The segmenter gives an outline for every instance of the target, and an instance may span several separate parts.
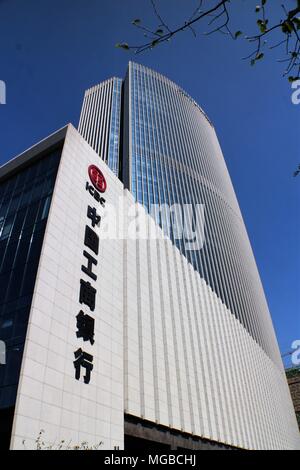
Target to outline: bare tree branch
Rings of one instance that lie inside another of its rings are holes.
[[[168,26],[164,21],[158,11],[155,4],[154,0],[151,0],[151,2],[154,12],[161,24],[161,26],[164,26],[169,33],[171,32]]]

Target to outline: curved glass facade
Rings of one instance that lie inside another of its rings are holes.
[[[190,204],[194,207],[198,204],[204,204],[205,238],[203,248],[196,250],[186,250],[182,239],[175,239],[171,230],[170,236],[172,240],[218,296],[274,361],[281,365],[281,361],[268,308],[250,244],[239,207],[213,125],[198,104],[176,84],[158,73],[143,66],[130,62],[125,82],[124,113],[124,144],[123,167],[124,182],[135,197],[149,211],[153,204],[181,205]]]
[[[269,356],[282,367],[281,360],[273,327],[260,278],[236,197],[213,125],[199,105],[183,90],[171,80],[148,68],[130,61],[124,83],[118,78],[112,78],[88,90],[85,95],[79,126],[80,133],[138,200],[163,228],[167,217],[162,208],[164,204],[171,209],[176,204],[182,208],[181,219],[186,226],[185,217],[189,219],[189,226],[197,224],[197,207],[202,204],[204,228],[204,245],[199,249],[187,249],[183,238],[176,236],[172,223],[167,227],[170,238],[195,269]],[[190,205],[190,212],[184,212],[183,205]],[[154,207],[160,207],[158,212]]]

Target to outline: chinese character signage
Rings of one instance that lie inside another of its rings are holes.
[[[96,308],[97,296],[97,290],[96,286],[97,276],[94,269],[98,266],[99,240],[99,236],[96,230],[100,228],[101,220],[101,216],[97,213],[97,208],[92,205],[88,205],[86,214],[87,220],[84,235],[83,263],[80,270],[85,274],[86,279],[81,278],[79,284],[79,304],[81,304],[81,309],[76,317],[76,325],[77,329],[76,336],[79,341],[83,342],[88,342],[93,346],[95,342],[94,334],[95,319],[92,315]],[[90,382],[93,366],[93,355],[84,351],[79,345],[78,349],[74,353],[75,359],[73,363],[75,370],[75,376],[76,380],[83,380],[86,385]],[[106,201],[98,192],[105,193],[107,186],[106,181],[102,172],[94,165],[89,165],[88,172],[92,185],[87,182],[86,189],[93,198],[104,207]]]

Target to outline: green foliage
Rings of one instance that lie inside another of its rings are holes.
[[[298,78],[300,77],[289,76],[288,79],[289,82],[292,83],[300,79]]]
[[[297,367],[293,367],[285,370],[287,378],[289,378],[300,377],[300,367],[298,366],[299,367],[295,366]]]
[[[292,20],[297,30],[299,30],[300,28],[300,18],[298,17],[294,17],[296,18],[292,18],[294,19]]]
[[[156,39],[152,41],[151,44],[151,48],[155,47],[158,43],[158,39]]]
[[[257,22],[257,26],[258,24],[261,33],[265,33],[267,30],[267,28],[268,20],[266,20],[258,19]]]
[[[256,61],[260,60],[264,57],[264,53],[259,53],[255,58]]]
[[[295,0],[295,8],[288,12],[285,2],[281,5],[281,15],[274,7],[274,1],[260,0],[254,9],[258,16],[256,23],[258,31],[251,36],[243,36],[249,43],[255,45],[254,50],[245,59],[249,59],[252,66],[265,57],[267,48],[271,49],[280,48],[283,54],[277,61],[287,64],[283,75],[288,77],[289,83],[300,78],[300,0]],[[169,26],[161,16],[158,9],[156,0],[149,0],[152,6],[154,16],[156,20],[156,27],[146,27],[139,17],[132,20],[132,25],[143,32],[143,37],[147,39],[138,46],[132,46],[125,42],[119,43],[115,46],[126,51],[131,50],[136,54],[152,49],[158,45],[169,41],[180,32],[187,31],[197,35],[195,28],[196,23],[206,23],[210,30],[204,33],[207,36],[220,31],[225,36],[236,40],[244,35],[241,29],[232,32],[230,27],[231,11],[236,7],[236,3],[229,0],[213,0],[201,1],[201,8],[197,8],[191,16],[187,16],[188,20],[183,19],[182,24],[173,28]],[[277,16],[277,21],[270,20],[273,9]],[[274,43],[269,46],[269,42],[266,38],[271,38]],[[250,2],[244,2],[246,9]],[[292,70],[297,72],[292,75]]]
[[[291,21],[287,20],[282,23],[281,29],[284,34],[291,34],[293,31],[293,23]]]
[[[253,67],[256,63],[258,61],[262,59],[263,59],[264,55],[264,53],[258,53],[256,57],[251,59],[251,64]]]
[[[129,43],[118,43],[114,46],[117,48],[120,48],[125,50],[129,50],[130,48],[128,44]]]

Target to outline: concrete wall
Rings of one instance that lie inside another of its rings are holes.
[[[69,126],[59,169],[43,245],[30,316],[20,379],[11,444],[11,449],[23,449],[22,439],[27,449],[35,448],[35,441],[41,429],[45,430],[43,438],[49,445],[62,439],[75,445],[85,441],[91,446],[103,441],[101,448],[108,449],[123,445],[123,347],[122,276],[116,266],[122,265],[122,253],[116,245],[100,243],[98,265],[92,269],[99,276],[96,284],[80,270],[82,264],[87,265],[83,252],[86,248],[84,244],[85,226],[91,222],[87,217],[87,206],[96,207],[101,214],[101,207],[85,189],[89,164],[96,164],[103,169],[107,182],[106,201],[113,204],[123,191],[121,184],[77,132]],[[93,369],[90,384],[75,380],[74,353],[79,348],[93,355]],[[95,345],[76,337],[76,316],[81,310],[95,318]],[[89,307],[79,304],[80,278],[97,285],[96,307],[94,312],[90,312]],[[101,227],[94,228],[100,235]],[[116,291],[120,300],[115,298]]]
[[[173,429],[237,447],[256,449],[299,449],[299,433],[283,368],[272,361],[243,326],[168,239],[164,239],[161,231],[129,193],[74,128],[69,127],[67,134],[47,225],[31,310],[18,392],[11,448],[23,449],[23,438],[27,449],[36,447],[35,441],[41,429],[45,430],[44,440],[51,444],[62,439],[77,444],[85,440],[92,446],[103,440],[102,449],[124,448],[124,413]],[[80,279],[89,280],[82,271],[85,227],[88,223],[87,205],[95,207],[103,217],[99,228],[95,228],[101,239],[97,265],[93,270],[99,277],[94,285],[97,289],[96,308],[93,313],[79,303]],[[102,209],[85,188],[89,164],[97,164],[107,179],[106,210]],[[74,353],[80,347],[95,358],[90,384],[75,380]],[[95,318],[95,344],[91,345],[76,337],[76,316],[81,309]],[[118,238],[106,235],[114,223],[114,214],[119,212],[124,231],[123,236]],[[152,227],[157,237],[149,240],[147,232]],[[144,215],[146,231],[137,215]],[[131,238],[138,228],[139,239]]]

